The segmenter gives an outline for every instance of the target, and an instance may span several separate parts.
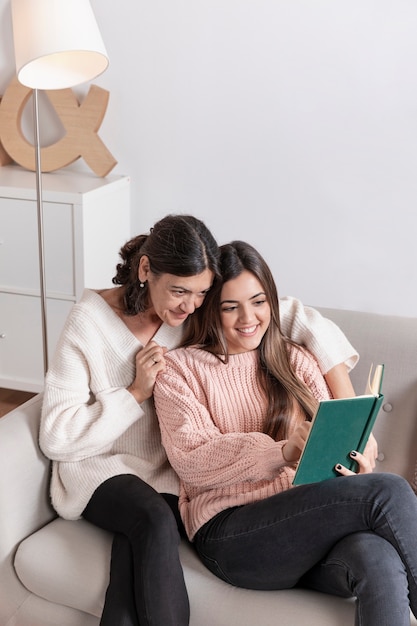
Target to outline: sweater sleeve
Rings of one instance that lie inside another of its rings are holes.
[[[246,482],[255,482],[263,480],[271,480],[281,468],[287,464],[282,455],[282,448],[284,441],[276,442],[269,436],[261,432],[222,432],[215,424],[204,402],[204,394],[211,391],[202,389],[191,371],[177,363],[167,359],[167,367],[165,372],[158,375],[154,390],[154,399],[161,430],[163,444],[171,464],[183,482],[198,488],[211,489],[219,486],[226,487]]]
[[[316,309],[305,306],[297,299],[292,297],[285,297],[280,299],[280,312],[281,324],[283,333],[295,342],[306,347],[315,357],[319,364],[321,372],[325,374],[339,363],[345,363],[349,371],[354,368],[359,358],[358,354],[339,327],[335,323],[321,315]]]
[[[311,393],[317,401],[327,400],[331,398],[331,393],[324,377],[320,370],[319,366],[315,357],[304,349],[298,346],[291,346],[290,353],[290,360],[291,366],[294,372],[306,385],[309,389]]]
[[[124,372],[122,364],[115,356],[115,352],[105,345],[105,339],[89,319],[81,318],[79,314],[68,319],[49,370],[46,376],[39,439],[41,449],[47,457],[53,460],[75,462],[110,450],[115,441],[137,420],[144,414],[144,410],[127,390],[126,385],[131,379],[132,374],[128,371]]]

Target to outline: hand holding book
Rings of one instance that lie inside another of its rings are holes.
[[[372,366],[364,395],[345,399],[327,400],[320,402],[318,409],[312,421],[310,432],[301,455],[293,482],[294,485],[316,482],[338,476],[335,466],[341,464],[353,471],[356,464],[349,454],[354,450],[363,453],[367,442],[383,400],[381,392],[384,369],[384,365],[378,365],[372,377]]]

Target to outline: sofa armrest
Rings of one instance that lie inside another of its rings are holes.
[[[38,444],[38,436],[42,399],[41,393],[0,419],[0,597],[0,623],[7,623],[6,615],[12,615],[18,606],[23,603],[28,593],[16,577],[13,565],[14,554],[20,542],[56,516],[49,502],[50,461],[41,454]]]

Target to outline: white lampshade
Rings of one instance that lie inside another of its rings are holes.
[[[46,90],[68,88],[91,80],[104,72],[108,65],[108,56],[89,0],[11,0],[16,69],[19,82],[30,88]]]

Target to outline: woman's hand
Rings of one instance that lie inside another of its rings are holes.
[[[369,461],[368,457],[355,451],[350,452],[350,456],[353,460],[357,462],[358,466],[358,471],[354,472],[348,469],[344,466],[340,464],[336,465],[335,469],[340,475],[347,476],[361,474],[372,473],[375,462],[373,464]]]
[[[297,462],[300,457],[311,428],[311,422],[304,421],[301,425],[297,427],[293,434],[289,438],[282,448],[282,454],[286,462],[292,464]]]
[[[154,386],[157,374],[165,369],[165,362],[164,355],[168,349],[159,345],[154,341],[150,341],[145,347],[138,351],[136,355],[136,372],[134,381],[127,389],[135,398],[139,404],[143,402],[152,396]]]
[[[345,467],[338,464],[335,469],[342,475],[346,475],[370,473],[375,469],[377,454],[378,456],[378,446],[375,437],[371,434],[369,438],[363,454],[353,451],[350,454],[351,458],[357,462],[359,467],[357,472],[352,472]]]
[[[371,471],[375,468],[376,462],[378,455],[378,445],[376,440],[372,433],[370,435],[363,454],[367,459],[372,469]]]

